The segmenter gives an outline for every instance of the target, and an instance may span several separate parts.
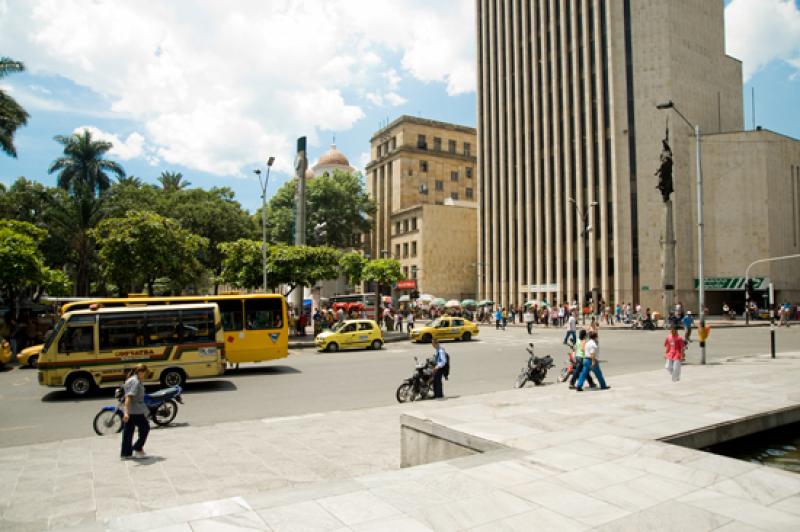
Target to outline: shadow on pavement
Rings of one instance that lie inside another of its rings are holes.
[[[253,366],[227,369],[225,373],[225,377],[243,377],[261,375],[270,375],[293,374],[303,373],[301,371],[291,366],[278,365],[274,366]]]
[[[227,380],[208,380],[204,381],[187,382],[183,387],[183,395],[189,395],[197,393],[214,392],[221,392],[234,391],[238,389],[235,384]]]

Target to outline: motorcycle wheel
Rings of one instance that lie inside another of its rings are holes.
[[[177,403],[174,400],[170,399],[155,409],[152,414],[152,418],[155,424],[161,426],[165,426],[172,422],[177,415],[178,407]]]
[[[93,423],[93,428],[97,435],[102,436],[112,435],[121,432],[124,423],[120,411],[102,410],[95,417]]]
[[[564,367],[561,372],[558,379],[559,382],[565,382],[569,377],[571,373],[568,367]]]
[[[398,388],[396,392],[396,398],[399,403],[402,403],[414,401],[415,397],[412,385],[408,383],[402,383]]]
[[[516,388],[520,388],[524,387],[528,379],[528,375],[527,370],[523,370],[518,376],[515,382],[515,384]]]

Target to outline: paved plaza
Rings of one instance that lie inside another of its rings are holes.
[[[556,384],[452,399],[362,410],[154,431],[148,450],[154,457],[140,462],[118,462],[118,439],[87,438],[4,449],[0,461],[0,481],[8,488],[0,530],[74,529],[83,530],[255,530],[545,530],[797,530],[800,525],[800,476],[657,441],[667,436],[800,404],[795,377],[800,369],[800,353],[777,358],[747,357],[709,365],[685,367],[682,381],[674,385],[663,370],[616,376],[609,391],[578,394]],[[431,424],[443,433],[490,442],[500,450],[400,470],[400,416],[408,423]]]

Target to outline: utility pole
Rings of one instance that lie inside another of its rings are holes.
[[[306,137],[301,137],[297,139],[297,152],[295,160],[296,177],[297,181],[296,198],[297,202],[295,232],[295,245],[306,245],[306,190],[305,175],[307,167],[306,148]],[[298,316],[303,312],[304,288],[301,284],[295,288],[296,291],[293,297],[294,306]]]

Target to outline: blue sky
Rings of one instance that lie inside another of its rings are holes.
[[[0,182],[10,183],[19,175],[54,185],[46,167],[62,153],[53,137],[86,126],[116,144],[112,156],[130,173],[152,183],[163,170],[182,172],[196,187],[231,186],[246,209],[257,207],[259,187],[251,171],[269,155],[277,156],[269,195],[290,176],[295,138],[308,135],[311,164],[328,148],[333,139],[359,170],[368,159],[369,138],[384,120],[407,114],[475,126],[473,0],[394,0],[390,2],[363,0],[273,0],[256,3],[240,0],[222,3],[212,0],[140,1],[127,3],[80,0],[0,0],[0,54],[24,61],[29,71],[9,76],[0,84],[32,114],[28,125],[15,134],[19,159],[0,156]],[[746,127],[750,128],[750,86],[756,86],[757,124],[800,139],[800,0],[726,0],[728,53],[745,61]]]

